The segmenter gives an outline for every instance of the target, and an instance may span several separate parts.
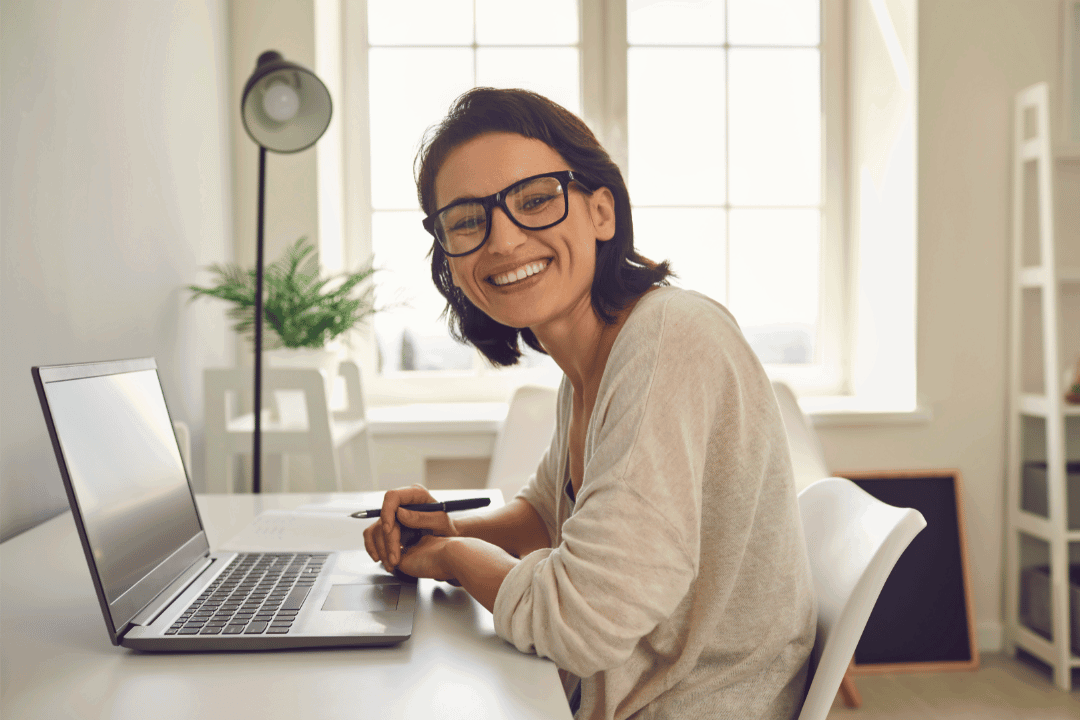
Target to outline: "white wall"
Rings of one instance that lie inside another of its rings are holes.
[[[55,2],[3,0],[0,6],[0,420],[0,537],[8,537],[68,507],[31,379],[30,366],[148,355],[157,356],[173,417],[193,425],[195,486],[202,485],[202,366],[232,365],[232,342],[220,310],[203,301],[190,306],[183,285],[208,280],[199,270],[210,263],[232,259],[231,162],[225,108],[235,105],[228,96],[227,6],[223,0]]]
[[[957,468],[963,475],[968,549],[980,643],[985,649],[999,646],[1002,614],[1004,465],[1006,402],[1012,110],[1013,93],[1037,81],[1048,80],[1056,93],[1060,36],[1058,0],[927,0],[918,6],[918,232],[917,351],[918,395],[932,409],[932,422],[915,425],[820,429],[830,467],[835,470]]]
[[[229,0],[230,19],[227,52],[231,60],[229,99],[227,106],[228,122],[232,134],[233,182],[234,214],[232,227],[235,239],[236,261],[245,267],[254,267],[256,255],[258,176],[258,147],[244,131],[240,114],[240,100],[245,83],[255,69],[258,56],[266,50],[278,50],[284,58],[316,71],[316,17],[314,0]],[[315,149],[291,154],[267,153],[265,191],[264,248],[266,264],[279,258],[287,247],[304,235],[319,248],[318,155],[321,143]],[[340,124],[339,97],[332,94],[334,105],[333,123]],[[244,343],[242,359],[247,362],[251,343]]]

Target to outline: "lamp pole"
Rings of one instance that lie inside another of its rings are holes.
[[[254,369],[252,461],[252,493],[261,493],[262,371],[264,296],[264,236],[266,152],[270,150],[280,153],[295,153],[311,147],[322,136],[329,124],[332,113],[332,102],[327,88],[315,74],[300,65],[284,60],[280,53],[269,49],[259,56],[255,70],[245,85],[241,102],[241,114],[245,129],[259,147],[256,282],[254,304]]]
[[[254,359],[254,387],[253,391],[254,419],[252,446],[252,492],[258,495],[261,491],[261,443],[262,403],[262,370],[264,282],[264,220],[266,148],[259,145],[257,242],[256,255],[256,280],[254,312],[255,316],[254,341],[255,348]]]

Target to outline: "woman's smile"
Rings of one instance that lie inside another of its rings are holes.
[[[541,260],[523,264],[518,267],[511,270],[490,275],[486,280],[491,284],[501,287],[516,286],[520,284],[525,280],[536,276],[546,270],[551,261],[548,257]]]

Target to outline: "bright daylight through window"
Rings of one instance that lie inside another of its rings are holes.
[[[634,207],[635,242],[642,253],[655,260],[670,259],[679,284],[712,296],[730,307],[762,361],[771,366],[810,366],[821,361],[826,334],[820,331],[824,232],[821,8],[818,0],[629,1],[624,8],[609,1],[546,0],[540,13],[535,5],[503,0],[367,0],[367,64],[370,104],[371,239],[376,265],[383,268],[377,289],[379,304],[397,306],[376,316],[375,327],[382,371],[484,371],[476,353],[450,339],[440,314],[445,304],[432,285],[427,254],[432,240],[422,227],[412,175],[413,158],[424,131],[440,119],[455,96],[472,86],[523,87],[538,91],[584,117],[616,159],[622,158]],[[625,98],[622,108],[587,102],[590,91]],[[538,367],[550,361],[531,353],[527,363]],[[619,61],[584,64],[582,58],[612,58]],[[626,91],[610,94],[613,83]]]

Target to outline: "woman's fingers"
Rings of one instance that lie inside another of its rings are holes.
[[[397,520],[402,524],[409,527],[432,530],[434,534],[445,535],[448,528],[448,514],[443,512],[424,512],[414,511],[403,508],[397,508]]]
[[[423,486],[416,485],[388,491],[384,495],[379,520],[364,530],[365,548],[374,561],[383,563],[392,572],[402,561],[402,526],[428,531],[433,535],[453,537],[458,534],[450,516],[443,512],[418,512],[405,509],[401,505],[435,502],[434,498]]]
[[[424,486],[414,485],[389,491],[384,496],[380,516],[381,530],[382,560],[393,568],[397,566],[400,561],[400,554],[401,542],[397,515],[400,505],[432,502],[434,499]]]

